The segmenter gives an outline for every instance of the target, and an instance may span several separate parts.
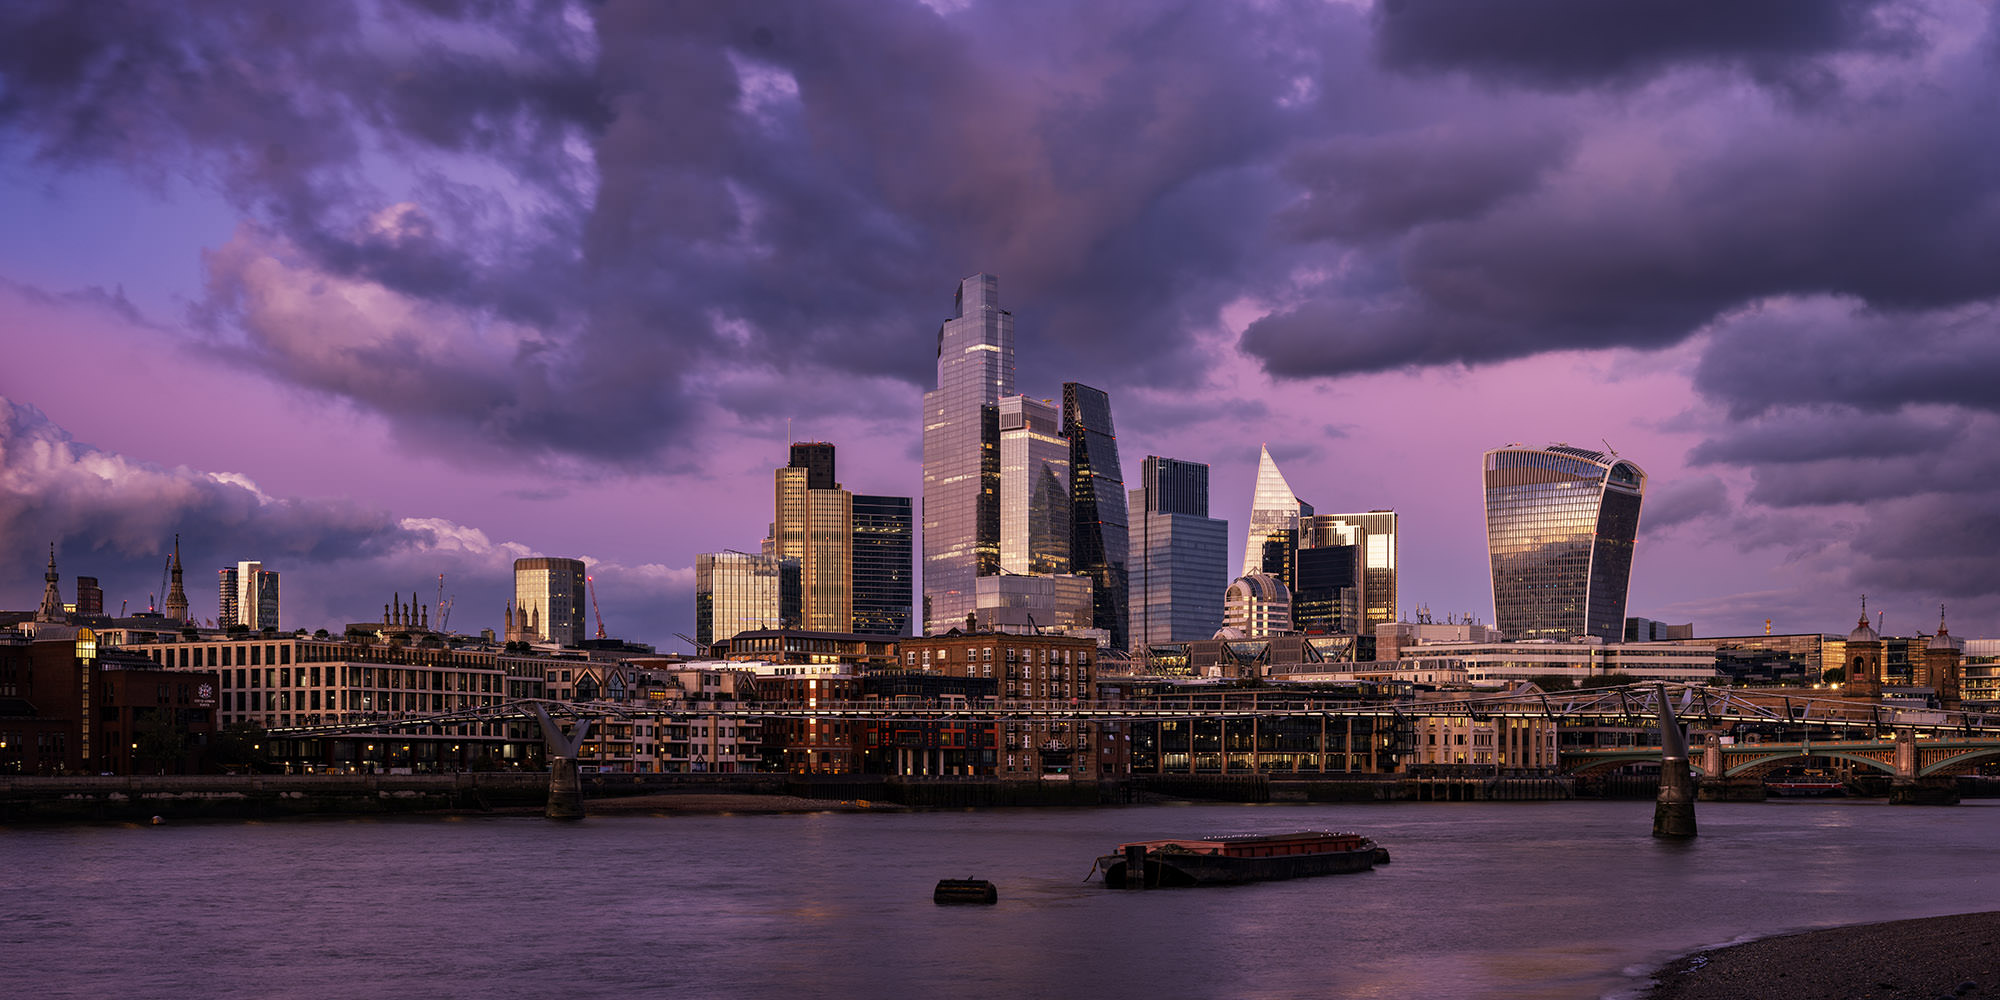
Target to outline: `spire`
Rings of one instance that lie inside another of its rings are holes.
[[[1945,604],[1940,603],[1940,623],[1938,627],[1937,634],[1941,638],[1949,635],[1946,623]]]
[[[188,600],[183,585],[183,570],[179,550],[179,537],[176,533],[170,566],[171,578],[170,589],[164,603],[164,613],[169,620],[177,622],[186,622],[189,618]]]
[[[59,623],[65,620],[58,583],[60,578],[56,568],[55,543],[51,541],[49,562],[45,575],[46,587],[41,606],[35,617],[35,621],[41,623]]]

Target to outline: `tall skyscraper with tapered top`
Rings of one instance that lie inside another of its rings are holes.
[[[1071,381],[1063,388],[1063,430],[1069,441],[1072,515],[1071,572],[1091,578],[1093,585],[1093,626],[1108,632],[1111,648],[1126,649],[1130,641],[1129,540],[1127,499],[1107,392]]]
[[[1486,452],[1482,464],[1496,625],[1509,640],[1565,639],[1592,634],[1612,643],[1622,641],[1629,580],[1646,474],[1635,464],[1612,455],[1560,444],[1538,449],[1511,446]]]
[[[924,633],[932,634],[963,626],[976,607],[976,579],[999,571],[1000,547],[998,401],[1014,392],[1013,317],[1000,307],[996,277],[982,273],[963,279],[958,288],[953,316],[942,324],[937,335],[937,384],[924,397],[922,532]]]
[[[1260,572],[1269,573],[1284,581],[1293,577],[1293,554],[1299,546],[1299,519],[1313,515],[1313,507],[1296,496],[1270,454],[1267,446],[1261,449],[1246,539],[1242,575],[1247,576]]]

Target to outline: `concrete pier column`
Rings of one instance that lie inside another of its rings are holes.
[[[545,811],[545,818],[560,820],[578,820],[584,817],[583,800],[578,764],[575,759],[567,757],[553,757],[550,761],[550,785]]]
[[[1695,789],[1689,764],[1689,751],[1684,737],[1675,718],[1663,685],[1656,685],[1662,744],[1661,782],[1657,800],[1653,828],[1654,837],[1691,838],[1697,835],[1695,811]]]
[[[1726,765],[1719,738],[1713,738],[1704,748],[1704,781],[1713,781],[1719,783],[1726,777]]]

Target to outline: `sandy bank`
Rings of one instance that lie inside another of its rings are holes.
[[[1651,1000],[1892,1000],[1931,1000],[1942,997],[1996,998],[2000,990],[2000,911],[1840,927],[1765,939],[1689,955],[1667,965],[1657,973],[1658,985],[1646,996]]]
[[[906,807],[893,803],[858,800],[831,801],[779,795],[712,793],[671,793],[609,798],[592,798],[585,801],[586,815],[656,814],[785,813],[818,812],[875,812],[906,811]]]

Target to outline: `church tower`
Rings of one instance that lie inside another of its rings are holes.
[[[183,624],[189,620],[189,612],[188,600],[183,587],[183,573],[180,555],[178,534],[176,534],[170,568],[171,579],[170,588],[164,604],[164,613],[168,620]]]
[[[38,623],[63,623],[66,619],[58,585],[59,577],[56,566],[55,553],[55,543],[50,544],[50,556],[45,578],[46,583],[45,592],[41,605],[33,620]]]
[[[1868,623],[1864,595],[1862,603],[1862,612],[1856,629],[1848,634],[1844,647],[1844,657],[1847,671],[1842,693],[1844,697],[1880,699],[1882,692],[1882,644],[1880,636]]]
[[[1957,710],[1962,704],[1962,642],[1949,634],[1944,618],[1944,608],[1940,606],[1940,623],[1936,635],[1930,639],[1924,652],[1923,675],[1917,682],[1934,688],[1940,707],[1948,710]]]

